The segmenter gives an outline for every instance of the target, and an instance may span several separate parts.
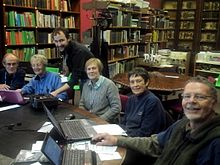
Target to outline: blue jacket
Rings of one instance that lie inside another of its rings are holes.
[[[57,73],[47,72],[42,76],[40,77],[36,75],[36,76],[32,78],[28,84],[27,84],[21,89],[23,94],[49,94],[53,91],[57,89],[63,85],[61,82],[61,78],[60,77]],[[68,97],[66,92],[64,92],[60,94],[56,97],[61,99],[63,100],[66,100]]]

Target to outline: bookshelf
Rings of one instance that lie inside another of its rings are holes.
[[[168,14],[170,18],[168,37],[168,44],[170,48],[177,50],[187,51],[191,51],[193,55],[194,55],[200,51],[213,51],[219,50],[220,38],[220,32],[219,28],[220,24],[220,0],[211,0],[213,1],[207,0],[163,0],[162,8],[168,11]]]
[[[196,57],[195,64],[194,75],[201,75],[206,77],[211,76],[215,78],[217,78],[219,76],[220,72],[220,53],[214,52],[208,52],[202,51],[198,53],[197,52]]]
[[[0,8],[3,14],[1,20],[1,29],[0,37],[2,41],[0,45],[1,54],[3,55],[7,52],[12,52],[19,56],[21,62],[25,62],[29,61],[31,56],[36,53],[45,54],[49,60],[59,59],[60,57],[51,39],[51,34],[54,28],[61,26],[68,28],[70,32],[72,38],[78,40],[80,39],[80,0],[37,0],[23,0],[19,1],[15,0],[2,0],[0,3]]]
[[[108,42],[108,59],[110,78],[116,74],[131,70],[135,65],[136,58],[142,56],[146,53],[157,53],[157,50],[161,47],[166,47],[167,37],[167,33],[168,19],[165,13],[161,10],[155,10],[148,7],[144,8],[135,4],[127,3],[122,3],[111,1],[110,2],[107,7],[107,10],[111,13],[112,17],[112,22],[108,28],[104,32],[103,37],[106,42]]]
[[[200,45],[199,50],[202,51],[208,51],[219,50],[220,38],[220,33],[219,29],[220,23],[220,1],[216,0],[211,1],[207,0],[203,0],[203,2],[201,6],[201,26]]]

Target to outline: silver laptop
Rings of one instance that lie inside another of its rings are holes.
[[[43,107],[46,113],[48,118],[54,127],[57,132],[63,137],[66,142],[73,142],[78,141],[91,139],[95,134],[97,134],[96,132],[89,121],[85,119],[64,120],[59,122],[58,122],[49,110],[45,105],[43,102]]]
[[[28,101],[26,100],[25,100],[21,93],[15,90],[0,90],[0,101],[5,102],[17,104],[24,104]]]
[[[42,147],[41,149],[42,153],[46,156],[53,165],[95,165],[97,164],[96,159],[96,154],[94,151],[88,150],[70,150],[65,147],[65,145],[62,149],[49,134],[47,134]]]

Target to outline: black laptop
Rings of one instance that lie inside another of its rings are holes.
[[[64,120],[59,122],[58,122],[49,110],[45,105],[43,102],[43,107],[46,113],[48,118],[54,127],[57,132],[63,137],[66,142],[73,142],[82,140],[86,140],[90,139],[96,134],[97,134],[96,132],[89,121],[85,119]]]
[[[41,149],[42,153],[46,156],[53,165],[95,165],[97,164],[96,159],[96,154],[94,151],[88,150],[72,150],[68,149],[64,146],[65,147],[60,147],[52,137],[48,134],[47,134]]]

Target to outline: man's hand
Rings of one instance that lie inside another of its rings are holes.
[[[0,89],[7,90],[11,89],[9,88],[11,87],[6,84],[0,84]]]
[[[118,138],[116,136],[110,135],[107,133],[103,133],[95,135],[92,139],[92,141],[96,143],[96,145],[105,145],[109,146],[112,145],[116,145],[117,143]]]
[[[58,94],[56,91],[54,91],[50,93],[52,96],[56,97]]]

